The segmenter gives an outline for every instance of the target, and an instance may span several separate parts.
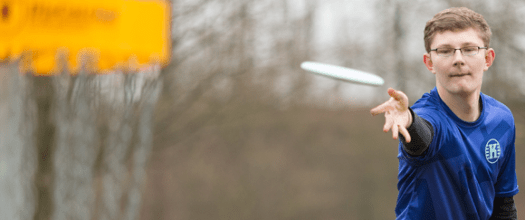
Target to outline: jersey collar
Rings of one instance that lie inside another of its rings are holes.
[[[465,127],[474,127],[479,125],[482,123],[485,116],[486,108],[486,103],[484,100],[484,94],[480,92],[480,100],[479,98],[481,105],[481,111],[480,115],[476,121],[472,122],[468,122],[463,120],[458,117],[452,111],[440,97],[436,86],[435,88],[431,90],[431,96],[439,100],[439,103],[442,110],[446,112],[447,115],[451,118],[458,124]]]

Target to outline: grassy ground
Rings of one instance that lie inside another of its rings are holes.
[[[215,219],[251,219],[299,219],[303,220],[358,219],[393,219],[397,192],[397,142],[391,139],[390,135],[382,132],[383,116],[372,117],[367,109],[331,110],[311,108],[294,108],[283,110],[259,107],[247,107],[243,110],[225,109],[211,116],[203,122],[197,119],[177,122],[170,126],[159,126],[155,142],[155,149],[148,170],[148,181],[141,219]],[[517,170],[519,183],[525,183],[524,167],[525,149],[525,110],[514,107],[517,124]],[[518,193],[516,200],[519,212],[525,214],[525,197]]]

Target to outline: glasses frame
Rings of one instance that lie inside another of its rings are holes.
[[[437,48],[429,50],[431,51],[435,51],[438,56],[444,57],[448,57],[453,56],[456,52],[456,50],[460,50],[461,54],[464,56],[474,56],[478,54],[480,49],[488,49],[488,47],[470,46],[466,46],[468,47],[458,48]],[[463,49],[468,48],[472,48],[470,47],[474,48],[477,47],[477,52],[474,54],[464,54],[464,53]],[[448,49],[455,50],[449,55],[440,54],[436,51],[439,49]]]

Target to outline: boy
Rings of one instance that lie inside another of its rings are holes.
[[[392,131],[394,139],[400,138],[399,151],[398,198],[395,212],[398,219],[481,219],[518,219],[513,197],[519,192],[518,188],[515,167],[515,129],[513,115],[506,106],[481,92],[481,87],[483,74],[492,64],[496,54],[489,46],[491,31],[483,17],[475,12],[466,8],[450,8],[438,13],[425,25],[424,38],[426,51],[423,60],[428,70],[434,74],[436,79],[436,87],[420,99],[409,109],[407,96],[403,92],[389,89],[390,100],[370,110],[373,116],[385,112],[384,132]]]

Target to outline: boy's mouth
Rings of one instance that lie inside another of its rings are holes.
[[[466,76],[471,74],[467,73],[458,73],[456,74],[452,74],[448,77],[461,77]]]

